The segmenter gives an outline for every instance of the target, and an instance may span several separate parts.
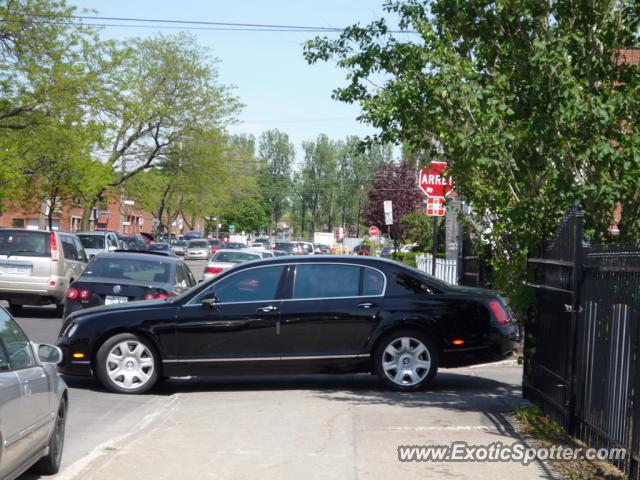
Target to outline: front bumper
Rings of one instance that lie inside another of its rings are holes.
[[[58,339],[57,345],[62,351],[63,355],[63,359],[58,365],[58,371],[63,374],[83,376],[91,376],[92,374],[90,353],[85,346],[65,337],[61,336]],[[83,358],[74,358],[74,354],[83,354]]]

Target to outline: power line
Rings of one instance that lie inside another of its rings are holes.
[[[83,23],[83,25],[92,26],[126,27],[147,28],[176,28],[202,30],[247,31],[255,31],[264,32],[268,31],[283,32],[338,33],[344,32],[346,28],[294,25],[270,24],[227,22],[202,21],[186,20],[158,19],[133,17],[118,17],[75,15],[35,14],[17,12],[12,15],[36,18],[53,18],[57,20],[63,19],[96,21],[97,20],[111,22],[136,22],[170,24],[172,26],[157,25],[145,27],[141,25],[101,23]],[[418,33],[411,30],[387,30],[387,33]],[[208,27],[176,27],[172,25],[199,25]],[[65,24],[74,24],[71,22],[59,22]]]

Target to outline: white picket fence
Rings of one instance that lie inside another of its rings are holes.
[[[436,266],[435,277],[454,285],[457,285],[457,261],[438,258],[436,258]],[[418,269],[430,275],[432,274],[432,254],[423,254],[416,257],[416,264]]]

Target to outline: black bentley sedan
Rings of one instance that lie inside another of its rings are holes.
[[[196,280],[188,266],[180,259],[157,253],[117,251],[97,255],[90,261],[80,277],[71,284],[67,292],[64,309],[64,317],[78,310],[104,305],[127,303],[136,300],[163,299],[180,293],[196,284]]]
[[[209,375],[375,372],[386,386],[401,390],[414,390],[429,384],[440,366],[461,366],[503,358],[511,354],[519,337],[518,327],[503,299],[494,293],[478,289],[455,287],[397,262],[371,257],[308,256],[304,257],[279,257],[242,264],[175,297],[78,311],[64,322],[58,341],[65,359],[59,368],[64,374],[93,375],[110,391],[125,393],[143,393],[163,377]]]

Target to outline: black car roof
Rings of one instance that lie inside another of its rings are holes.
[[[295,256],[275,257],[271,257],[260,260],[244,263],[239,265],[234,269],[240,269],[246,266],[250,268],[259,262],[261,265],[270,264],[310,263],[336,263],[355,264],[375,267],[384,266],[398,268],[406,267],[405,265],[395,261],[378,257],[361,256],[351,255],[293,255]]]

